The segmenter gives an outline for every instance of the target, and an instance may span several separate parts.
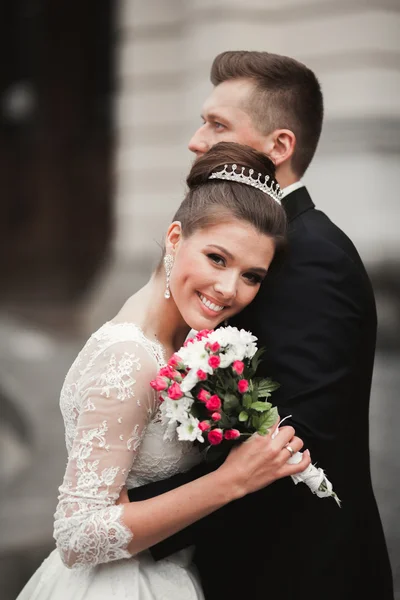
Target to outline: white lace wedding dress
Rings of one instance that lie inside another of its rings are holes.
[[[171,476],[192,466],[201,460],[200,453],[189,443],[164,439],[164,426],[158,421],[158,398],[149,384],[165,361],[162,347],[146,338],[135,324],[108,322],[91,336],[68,372],[62,389],[60,403],[65,425],[68,461],[55,516],[54,534],[57,546],[24,587],[17,600],[108,600],[112,598],[138,600],[198,600],[203,598],[199,581],[191,562],[191,549],[186,550],[156,563],[147,551],[132,557],[126,549],[133,535],[122,521],[124,506],[115,504],[124,483],[128,489]]]

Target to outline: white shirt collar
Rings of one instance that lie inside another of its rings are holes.
[[[294,191],[302,187],[305,187],[303,182],[300,180],[296,182],[291,184],[288,186],[282,189],[282,198],[286,197],[288,195]]]

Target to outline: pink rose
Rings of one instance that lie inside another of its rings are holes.
[[[206,389],[201,389],[196,398],[205,403],[206,403],[210,397],[210,393],[205,390]]]
[[[221,407],[221,402],[220,398],[216,395],[214,395],[210,397],[206,403],[206,406],[207,410],[212,411],[216,411],[220,409]]]
[[[238,438],[239,436],[240,438],[240,432],[236,429],[228,429],[227,431],[226,429],[224,436],[226,440],[233,440]]]
[[[232,369],[239,375],[241,375],[243,373],[244,367],[245,366],[243,362],[238,360],[237,360],[233,362]]]
[[[217,428],[212,430],[208,433],[208,441],[213,445],[217,445],[221,443],[223,439],[223,430]]]
[[[197,377],[201,380],[206,380],[207,378],[207,373],[200,369],[197,372]]]
[[[189,338],[184,342],[183,346],[186,347],[190,344],[194,343],[195,339],[193,338]]]
[[[211,425],[208,421],[203,421],[199,423],[198,426],[201,431],[206,431],[210,429]]]
[[[210,333],[212,333],[213,330],[209,330],[205,329],[198,332],[197,331],[196,338],[197,340],[201,340],[208,337]]]
[[[174,383],[169,387],[168,391],[168,395],[172,400],[176,400],[180,399],[184,395],[178,383]]]
[[[214,343],[210,345],[210,349],[213,353],[217,353],[220,348],[220,344],[218,342],[214,342]]]
[[[208,360],[208,364],[214,369],[218,368],[221,362],[219,356],[213,355],[211,356],[210,356]]]
[[[182,362],[181,356],[180,358],[178,354],[177,354],[175,353],[169,358],[167,365],[173,368],[177,367]]]
[[[164,366],[166,367],[162,367],[159,371],[159,375],[165,377],[170,378],[168,379],[173,379],[177,373],[177,371],[170,366]]]
[[[238,391],[243,394],[248,391],[249,386],[249,382],[245,379],[243,379],[238,382]]]
[[[157,376],[156,379],[151,381],[150,383],[151,387],[157,391],[161,391],[165,390],[168,386],[168,381],[165,377],[159,376]]]
[[[213,412],[215,413],[212,413],[211,418],[213,421],[219,421],[221,418],[221,414],[217,412]]]

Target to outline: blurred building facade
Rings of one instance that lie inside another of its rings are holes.
[[[316,72],[324,92],[326,117],[319,149],[304,179],[317,206],[349,234],[360,251],[375,286],[380,323],[379,346],[371,409],[371,449],[374,483],[387,537],[400,599],[400,529],[397,520],[400,498],[395,482],[398,469],[395,402],[399,386],[400,328],[400,211],[397,201],[400,178],[400,9],[397,0],[151,0],[128,0],[85,4],[84,12],[75,0],[55,8],[44,2],[17,2],[23,7],[42,6],[41,27],[52,28],[59,69],[57,76],[49,64],[43,76],[46,101],[32,125],[47,122],[40,165],[31,164],[42,218],[36,217],[32,249],[19,250],[30,228],[20,229],[14,252],[21,253],[20,285],[12,287],[9,271],[2,269],[11,292],[0,297],[0,384],[5,396],[1,401],[7,425],[0,433],[0,444],[8,458],[0,463],[0,477],[4,484],[0,507],[2,538],[0,545],[0,580],[7,572],[4,600],[9,600],[51,546],[52,517],[65,463],[62,422],[58,409],[58,396],[64,375],[87,334],[115,314],[121,303],[145,281],[159,256],[163,234],[185,191],[184,181],[192,160],[186,144],[199,124],[202,103],[210,91],[209,70],[215,54],[228,49],[265,50],[298,58]],[[24,262],[38,247],[37,256],[52,255],[54,265],[38,279],[31,278]],[[3,137],[0,150],[10,162],[8,138]],[[48,290],[43,282],[58,273],[65,273]],[[19,177],[3,168],[2,180]],[[54,131],[59,131],[63,142],[54,145]],[[96,24],[89,36],[91,17],[96,13]],[[62,101],[64,88],[69,90],[68,102]],[[3,246],[3,263],[10,261]],[[16,152],[22,141],[13,138]],[[69,116],[60,131],[59,120]],[[109,75],[101,77],[102,64]],[[67,245],[74,248],[73,261]]]

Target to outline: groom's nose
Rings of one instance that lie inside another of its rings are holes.
[[[210,146],[204,139],[201,133],[201,127],[195,133],[191,139],[188,145],[189,150],[193,152],[197,155],[203,154],[209,150]]]

